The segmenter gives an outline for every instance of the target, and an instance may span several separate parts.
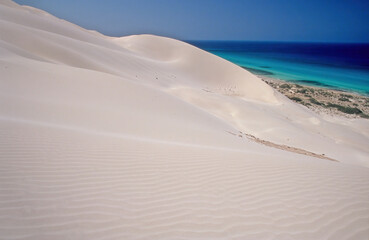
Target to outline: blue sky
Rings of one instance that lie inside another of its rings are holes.
[[[224,40],[301,41],[340,42],[369,42],[369,0],[15,0],[16,3],[30,5],[45,10],[58,17],[70,21],[88,29],[94,29],[106,35],[117,36],[146,33],[161,35],[186,40]]]

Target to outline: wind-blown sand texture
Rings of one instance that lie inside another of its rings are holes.
[[[0,0],[0,239],[259,239],[360,239],[369,239],[369,121],[365,119],[349,119],[319,115],[293,102],[247,71],[227,61],[185,43],[168,38],[146,35],[112,38],[84,29],[31,7],[22,7],[8,0]],[[280,149],[275,146],[284,146],[316,154],[336,161],[328,160]],[[246,137],[238,137],[240,131]]]

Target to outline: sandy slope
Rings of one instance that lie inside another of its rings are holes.
[[[369,121],[322,117],[288,100],[250,73],[224,60],[177,40],[148,35],[113,38],[89,31],[33,8],[20,6],[8,0],[0,0],[0,7],[0,196],[0,239],[369,239]],[[245,133],[276,144],[299,148],[338,160],[334,162],[280,150],[247,139]]]

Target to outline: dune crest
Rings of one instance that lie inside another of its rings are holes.
[[[134,35],[113,40],[118,44],[142,56],[144,56],[155,62],[162,63],[167,63],[168,66],[159,66],[161,67],[170,68],[166,71],[176,72],[176,78],[174,82],[177,85],[182,84],[185,86],[195,86],[210,89],[216,92],[228,95],[232,95],[244,97],[250,100],[262,101],[262,102],[275,104],[279,103],[278,99],[275,95],[274,90],[255,76],[239,67],[223,59],[195,47],[191,45],[177,40],[151,35]]]
[[[290,101],[249,72],[227,61],[181,41],[152,35],[139,35],[116,38],[108,37],[57,18],[40,10],[18,5],[10,0],[0,0],[0,7],[0,196],[0,238],[9,239],[289,239],[366,239],[369,235],[369,121],[320,116]]]

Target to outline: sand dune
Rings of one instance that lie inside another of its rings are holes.
[[[142,35],[114,38],[83,29],[40,10],[29,7],[20,6],[9,0],[0,0],[0,179],[0,239],[369,239],[369,120],[348,119],[318,115],[294,103],[245,70],[227,61],[178,40],[150,35]],[[284,150],[279,146],[301,149],[304,154]],[[316,157],[323,155],[333,161]],[[315,153],[308,157],[307,152]]]

